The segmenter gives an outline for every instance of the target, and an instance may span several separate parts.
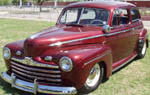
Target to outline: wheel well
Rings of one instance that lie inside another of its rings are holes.
[[[106,77],[107,73],[107,67],[105,62],[104,61],[100,61],[102,62],[99,62],[100,65],[101,63],[104,68],[104,78],[102,82],[104,82],[108,80],[107,75]]]
[[[148,40],[147,39],[146,41],[147,49],[149,46]]]

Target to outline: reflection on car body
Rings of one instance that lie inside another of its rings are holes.
[[[104,79],[109,78],[113,72],[120,68],[135,58],[144,58],[148,44],[147,30],[145,29],[141,20],[140,14],[138,10],[135,5],[128,3],[124,2],[110,1],[103,1],[101,2],[88,2],[76,3],[66,6],[62,11],[55,26],[44,30],[29,37],[25,40],[10,43],[4,46],[3,54],[4,58],[7,68],[7,72],[2,72],[1,76],[5,81],[9,83],[14,87],[18,89],[36,94],[37,92],[41,93],[54,94],[86,94],[91,92],[98,88],[98,87]]]

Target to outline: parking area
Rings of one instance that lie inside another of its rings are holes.
[[[21,8],[20,8],[17,6],[0,6],[0,18],[10,18],[21,19],[34,20],[38,20],[52,22],[56,22],[59,15],[62,10],[62,6],[61,8],[58,8],[56,9],[51,6],[43,6],[45,7],[39,6],[27,7],[25,6]],[[144,22],[143,20],[145,28],[148,28],[146,29],[150,30],[150,21],[146,20]],[[144,14],[145,16],[145,12],[143,10],[141,14],[142,15]]]

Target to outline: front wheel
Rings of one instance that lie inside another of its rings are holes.
[[[97,88],[98,88],[98,87],[102,81],[104,76],[104,66],[101,64],[95,64],[93,68],[92,68],[86,81],[84,85],[80,90],[79,88],[78,94],[87,94],[93,91]]]

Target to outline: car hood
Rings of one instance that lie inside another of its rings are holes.
[[[81,27],[75,26],[71,26],[57,25],[57,26],[43,30],[40,32],[33,35],[26,39],[25,43],[24,44],[25,53],[27,52],[31,54],[32,54],[32,52],[38,51],[42,49],[44,50],[48,47],[53,47],[55,43],[66,42],[71,42],[72,43],[67,44],[67,43],[65,44],[67,45],[71,45],[69,44],[73,45],[78,44],[93,43],[97,43],[94,41],[99,41],[97,40],[87,41],[91,39],[89,39],[83,40],[85,41],[76,41],[77,39],[85,39],[85,38],[103,34],[102,29],[102,27],[94,26],[87,26]],[[73,41],[75,41],[77,42],[72,42]]]
[[[103,34],[101,31],[102,29],[101,27],[91,26],[78,27],[76,26],[58,26],[50,28],[49,28],[42,31],[31,36],[30,37],[29,39],[34,40],[38,40],[42,42],[43,41],[48,41],[50,43],[59,42],[71,40],[84,38],[86,37],[98,35]]]

